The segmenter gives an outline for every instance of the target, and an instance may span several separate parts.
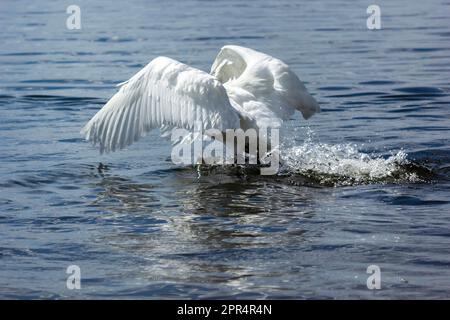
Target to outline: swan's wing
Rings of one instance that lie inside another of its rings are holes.
[[[260,52],[244,47],[228,45],[223,47],[217,56],[211,69],[211,74],[224,84],[230,98],[234,104],[239,106],[243,109],[242,113],[250,115],[259,126],[264,126],[271,123],[276,126],[291,116],[296,110],[300,111],[305,119],[320,111],[319,105],[314,98],[310,95],[301,81],[290,69],[285,63],[280,60]]]
[[[200,121],[204,130],[214,128],[221,130],[239,128],[239,116],[231,105],[225,89],[219,81],[209,74],[166,57],[158,57],[153,60],[129,80],[121,84],[120,89],[107,103],[86,125],[81,131],[87,139],[100,146],[100,152],[114,151],[129,145],[154,128],[161,127],[175,127],[191,129]]]

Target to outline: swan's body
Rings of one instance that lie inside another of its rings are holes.
[[[86,125],[82,130],[87,139],[100,146],[100,152],[108,152],[123,148],[133,143],[153,128],[162,128],[166,130],[173,128],[193,129],[196,122],[200,121],[204,130],[214,128],[225,132],[226,129],[277,128],[298,109],[306,119],[320,110],[316,101],[307,91],[304,85],[285,63],[277,59],[254,50],[238,46],[226,46],[221,49],[212,66],[210,74],[165,57],[156,58],[126,82],[119,84],[120,89],[107,103]]]

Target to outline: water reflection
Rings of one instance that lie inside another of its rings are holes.
[[[291,248],[298,248],[307,240],[308,232],[303,222],[309,219],[314,219],[317,193],[312,189],[293,184],[284,177],[264,177],[247,172],[243,174],[234,174],[226,169],[220,170],[216,169],[197,177],[196,169],[183,169],[166,172],[165,177],[159,184],[151,184],[116,176],[109,172],[104,175],[97,184],[97,197],[93,203],[99,210],[110,212],[104,217],[113,223],[116,232],[105,234],[99,242],[107,243],[116,250],[130,252],[144,261],[136,271],[136,277],[148,284],[168,281],[181,284],[221,283],[239,290],[252,286],[251,279],[256,275],[261,278],[278,276],[277,268],[264,268],[266,257],[256,267],[255,262],[264,256],[283,254]]]
[[[105,209],[113,212],[122,213],[130,212],[135,213],[139,211],[150,209],[158,206],[158,199],[153,193],[153,185],[146,183],[136,183],[129,179],[116,176],[104,176],[97,185],[100,191],[97,195],[95,201],[93,201],[92,205],[101,206],[105,206]]]
[[[183,224],[189,224],[199,228],[207,227],[199,234],[204,234],[216,226],[211,222],[219,222],[219,229],[227,235],[237,237],[256,237],[260,234],[275,232],[289,229],[291,220],[313,216],[315,200],[318,190],[293,183],[292,177],[267,177],[256,175],[250,170],[243,175],[236,175],[234,170],[214,168],[214,171],[204,172],[198,179],[195,169],[184,169],[169,171],[164,179],[156,184],[145,183],[109,174],[103,175],[100,181],[96,183],[97,197],[91,204],[114,213],[145,214],[149,215],[164,216],[174,222],[179,218],[183,220]],[[170,215],[177,207],[184,213],[178,217]],[[140,180],[146,180],[144,175]]]

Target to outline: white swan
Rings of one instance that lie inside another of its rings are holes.
[[[102,153],[124,148],[136,141],[153,128],[171,129],[176,127],[181,128],[192,129],[196,121],[201,121],[204,130],[215,128],[223,132],[227,129],[243,129],[267,127],[277,128],[297,110],[301,112],[305,120],[320,110],[318,103],[307,91],[304,85],[284,62],[265,54],[242,46],[228,45],[222,48],[212,65],[211,74],[207,73],[166,57],[157,57],[130,79],[118,85],[120,89],[86,125],[81,132],[90,141],[99,145]]]

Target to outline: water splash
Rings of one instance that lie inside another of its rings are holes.
[[[297,174],[324,185],[347,185],[377,183],[402,183],[421,182],[424,180],[410,167],[414,166],[407,158],[407,154],[402,150],[399,151],[386,158],[381,156],[373,155],[359,151],[356,145],[348,144],[333,144],[319,143],[313,140],[313,132],[308,132],[308,137],[301,145],[295,146],[285,147],[282,156],[283,160],[282,173]]]

